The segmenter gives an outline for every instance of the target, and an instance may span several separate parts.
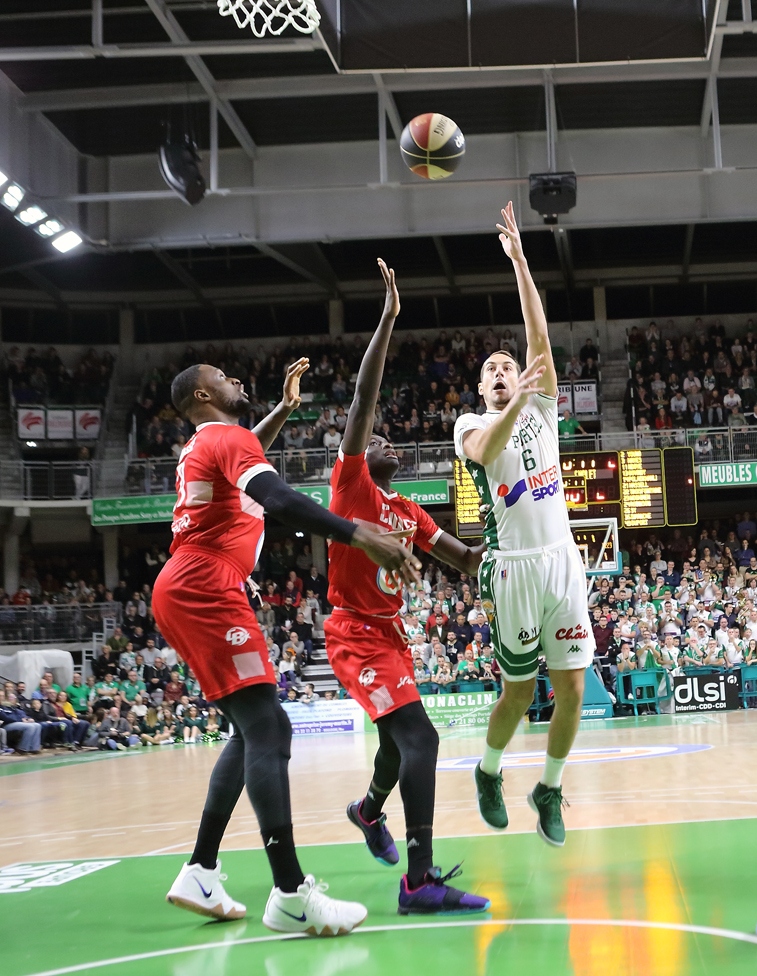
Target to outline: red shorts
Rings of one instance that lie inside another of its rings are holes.
[[[326,647],[329,662],[337,678],[353,699],[358,701],[374,722],[378,718],[420,698],[415,682],[412,658],[399,620],[385,620],[374,617],[364,617],[347,611],[337,610],[325,621]]]
[[[152,607],[157,624],[166,640],[191,667],[206,699],[215,701],[245,686],[263,683],[276,684],[276,677],[260,627],[248,601],[242,574],[234,565],[218,555],[194,546],[185,546],[168,561],[157,578],[153,592]]]

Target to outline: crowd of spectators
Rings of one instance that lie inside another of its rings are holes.
[[[588,599],[597,646],[597,661],[606,685],[622,706],[627,697],[618,677],[633,670],[651,670],[679,674],[705,667],[723,671],[757,663],[757,526],[750,512],[742,512],[727,522],[718,520],[698,528],[696,534],[686,534],[677,528],[663,539],[653,533],[631,540],[623,555],[623,574],[598,580]],[[757,689],[749,704],[757,706]]]
[[[107,590],[91,560],[77,560],[73,558],[41,558],[23,558],[21,564],[17,590],[9,594],[0,586],[0,641],[7,643],[50,641],[76,641],[89,639],[94,632],[102,629],[103,619],[118,612],[112,593]]]
[[[677,528],[663,538],[652,532],[624,537],[621,574],[596,579],[588,598],[597,647],[595,666],[621,713],[629,707],[623,676],[638,669],[659,672],[661,690],[667,682],[664,673],[677,674],[705,667],[726,671],[757,662],[757,523],[750,512],[742,512],[729,521],[713,521],[691,533]],[[151,614],[151,583],[133,592],[124,579],[109,597],[122,609],[122,620],[93,661],[90,674],[84,681],[78,672],[69,686],[61,689],[48,671],[32,694],[8,681],[0,692],[0,750],[33,753],[45,748],[120,750],[178,742],[191,743],[223,738],[228,730],[223,715],[206,699],[193,673],[162,637]],[[490,625],[480,597],[476,578],[448,570],[426,557],[421,586],[406,592],[400,616],[412,654],[415,682],[424,694],[485,690],[501,691],[501,672],[492,648]],[[329,612],[327,579],[313,563],[309,546],[301,540],[282,539],[267,546],[249,593],[278,676],[280,700],[307,703],[345,695],[335,682],[319,695],[304,668],[314,662],[323,615]],[[156,547],[130,556],[156,576],[165,554]],[[73,575],[57,589],[75,598],[80,584]],[[33,590],[32,567],[26,566],[24,580]],[[757,706],[757,689],[748,704]],[[540,671],[546,674],[546,663],[540,657]]]
[[[18,346],[12,346],[5,356],[5,370],[10,380],[15,400],[18,404],[84,405],[104,403],[106,398],[115,361],[110,351],[97,352],[93,347],[86,351],[77,365],[72,368],[66,367],[54,346],[45,350],[29,347],[24,354]]]
[[[207,346],[203,351],[189,346],[180,362],[154,369],[146,379],[128,422],[136,426],[138,454],[143,457],[176,459],[192,430],[179,418],[170,401],[170,385],[175,374],[190,365],[205,361],[242,380],[251,403],[250,425],[254,425],[280,397],[285,369],[300,356],[310,357],[311,369],[302,377],[303,406],[284,429],[271,450],[338,447],[345,427],[355,379],[366,345],[362,338],[304,338],[293,339],[269,353],[260,350],[252,355],[244,348]],[[434,339],[398,332],[390,342],[374,429],[398,444],[450,442],[453,436],[454,423],[459,414],[484,410],[478,391],[480,365],[493,352],[502,348],[521,360],[525,352],[522,341],[511,329],[441,333]],[[596,378],[598,350],[590,338],[561,370],[566,379]]]
[[[742,334],[727,339],[723,324],[717,321],[706,328],[702,320],[697,318],[690,334],[676,335],[671,323],[663,330],[653,320],[645,331],[633,326],[628,335],[628,347],[633,375],[629,381],[624,400],[624,410],[627,428],[640,433],[643,447],[685,442],[685,428],[732,428],[736,456],[747,458],[757,456],[757,439],[750,429],[757,426],[757,338],[752,319],[747,320]],[[729,457],[728,436],[724,433],[712,436],[703,434],[693,442],[697,462],[725,460]]]

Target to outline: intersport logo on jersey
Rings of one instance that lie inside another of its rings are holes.
[[[553,466],[544,471],[520,480],[511,487],[505,484],[499,484],[497,494],[500,498],[504,498],[506,509],[512,508],[526,491],[530,491],[535,502],[557,494],[560,490],[560,478],[557,466]]]

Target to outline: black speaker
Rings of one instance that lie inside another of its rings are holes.
[[[553,173],[533,174],[529,175],[529,201],[531,207],[545,218],[545,223],[556,223],[557,215],[567,213],[575,207],[577,198],[577,181],[575,172],[567,173]]]
[[[168,186],[190,205],[195,205],[203,199],[206,191],[205,180],[199,168],[200,159],[195,142],[188,133],[183,133],[177,138],[172,136],[169,127],[167,137],[159,148],[159,162],[161,173]]]

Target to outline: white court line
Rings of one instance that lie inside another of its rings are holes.
[[[354,930],[353,936],[383,932],[428,929],[499,926],[552,926],[615,927],[671,931],[722,938],[757,945],[757,935],[727,929],[696,925],[638,920],[608,919],[527,919],[485,919],[412,923],[397,925],[365,926]],[[30,976],[58,976],[122,964],[187,953],[217,949],[226,950],[235,946],[287,941],[311,938],[303,933],[254,937],[230,941],[221,941],[154,951],[91,962],[39,972]]]
[[[620,823],[582,826],[569,829],[568,834],[609,829],[632,829],[648,827],[659,827],[694,824],[725,823],[736,821],[757,819],[754,815],[748,814],[741,816],[732,816],[702,819],[686,819],[659,821],[639,824]],[[472,834],[434,835],[434,840],[462,840],[496,836],[498,832],[503,836],[518,836],[534,833],[533,829],[515,830],[509,828],[503,832],[488,831]],[[154,856],[172,856],[173,849],[182,845],[177,844],[169,848],[163,848],[138,854],[108,855],[109,858],[121,860]],[[326,847],[348,845],[364,845],[364,840],[357,838],[350,840],[296,843],[296,848]],[[52,863],[67,863],[72,860],[91,860],[92,856],[54,859],[46,858],[42,861],[30,861],[16,862],[6,867],[13,867],[19,864]],[[254,850],[263,850],[262,846],[221,851],[222,855],[233,853],[247,853]],[[186,849],[191,849],[194,843],[194,833],[192,839],[186,842]]]

